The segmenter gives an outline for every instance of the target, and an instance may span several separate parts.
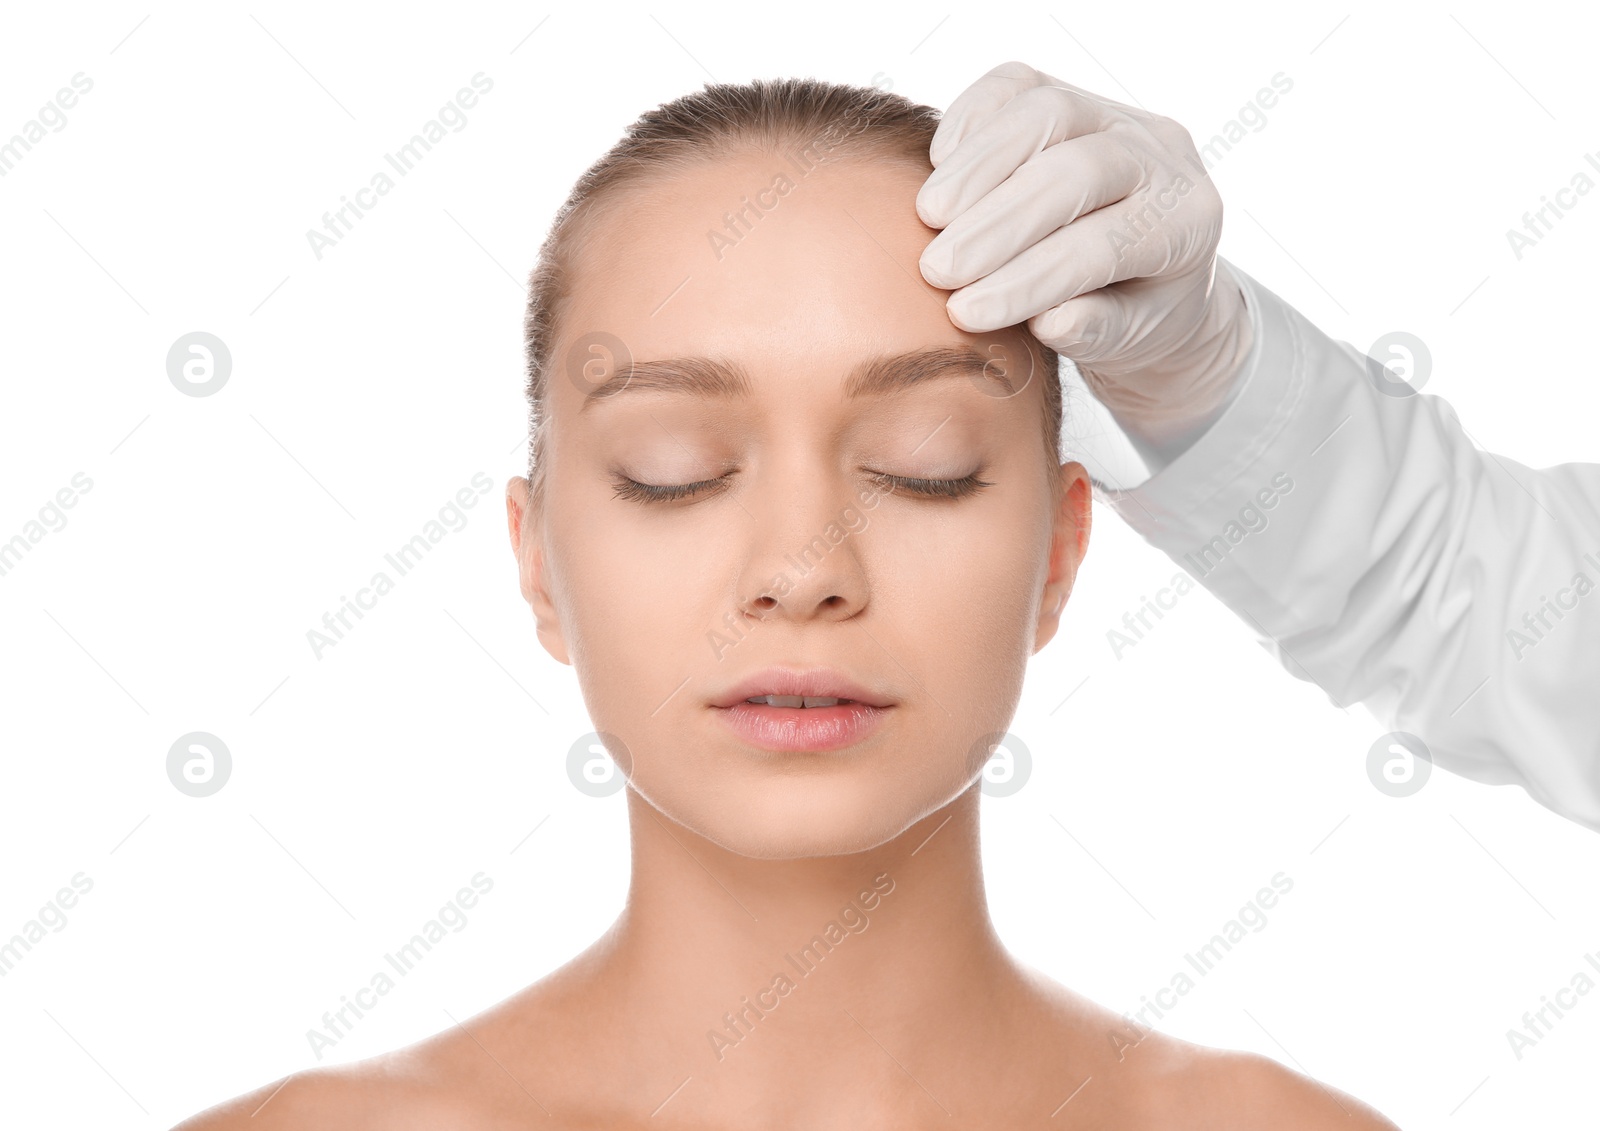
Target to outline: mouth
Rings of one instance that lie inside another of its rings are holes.
[[[824,752],[854,746],[879,726],[895,705],[892,699],[838,673],[826,670],[803,671],[772,667],[748,677],[711,701],[718,719],[748,744],[775,753]]]
[[[773,753],[823,753],[852,747],[868,736],[894,708],[829,697],[762,696],[740,701],[715,712],[718,718],[748,744]]]
[[[830,707],[846,704],[852,704],[857,701],[846,698],[773,695],[749,697],[743,702],[792,709],[813,709]]]
[[[710,705],[721,708],[730,708],[743,703],[801,710],[826,710],[842,704],[884,708],[892,705],[893,699],[839,672],[827,669],[804,670],[795,668],[773,667],[752,673],[713,698]]]

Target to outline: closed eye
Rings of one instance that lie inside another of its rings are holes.
[[[953,479],[935,479],[895,476],[884,473],[868,472],[869,476],[888,493],[905,492],[924,497],[954,499],[972,495],[993,484],[980,478],[976,471],[964,477]],[[654,485],[641,483],[619,473],[613,476],[615,498],[646,503],[675,501],[705,493],[711,490],[724,490],[733,472],[723,476],[693,483],[677,485]]]
[[[906,491],[928,497],[959,498],[977,493],[980,489],[993,485],[990,481],[982,480],[976,471],[966,476],[956,479],[928,479],[893,476],[882,473],[871,473],[874,479],[890,491]]]
[[[684,485],[652,485],[640,483],[618,472],[613,478],[615,497],[630,501],[647,502],[669,502],[699,494],[709,488],[725,485],[726,476]]]

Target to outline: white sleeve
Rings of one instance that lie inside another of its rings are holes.
[[[1436,765],[1481,782],[1521,784],[1536,801],[1583,825],[1600,831],[1600,556],[1600,464],[1567,464],[1537,471],[1473,446],[1447,402],[1431,394],[1392,396],[1378,389],[1378,365],[1349,343],[1332,340],[1276,295],[1232,264],[1225,264],[1242,285],[1257,336],[1228,406],[1188,447],[1153,460],[1155,474],[1131,489],[1096,481],[1097,496],[1256,629],[1259,640],[1292,675],[1317,683],[1339,707],[1362,702],[1384,727],[1420,736]]]

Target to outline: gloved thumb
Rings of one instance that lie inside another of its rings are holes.
[[[1125,329],[1133,313],[1131,301],[1110,288],[1102,288],[1073,298],[1034,316],[1026,321],[1029,331],[1043,343],[1075,362],[1086,364],[1120,354]]]

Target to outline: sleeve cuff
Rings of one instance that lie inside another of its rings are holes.
[[[1307,389],[1306,343],[1295,326],[1292,309],[1283,300],[1239,268],[1219,256],[1218,263],[1237,278],[1251,316],[1254,338],[1231,399],[1214,423],[1140,485],[1122,489],[1102,485],[1098,494],[1144,537],[1160,545],[1166,536],[1192,533],[1189,520],[1215,496],[1234,485],[1262,461],[1295,412]],[[1148,466],[1155,461],[1141,450]]]
[[[1239,271],[1218,256],[1216,285],[1227,285],[1230,279],[1243,298],[1252,325],[1251,346],[1233,376],[1224,400],[1203,419],[1193,424],[1180,435],[1158,443],[1116,424],[1146,467],[1147,478],[1168,466],[1187,450],[1218,421],[1235,400],[1258,366],[1261,352],[1259,304],[1258,297],[1251,294]],[[1128,488],[1136,484],[1114,484]],[[1112,421],[1116,423],[1116,414],[1111,414]]]

